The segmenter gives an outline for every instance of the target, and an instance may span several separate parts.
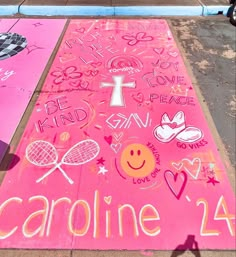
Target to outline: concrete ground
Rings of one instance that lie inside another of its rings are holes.
[[[234,171],[235,165],[235,128],[236,106],[236,99],[235,86],[236,82],[235,73],[235,60],[236,56],[235,51],[235,28],[229,23],[228,18],[221,16],[206,18],[208,17],[191,18],[173,18],[167,19],[174,34],[178,45],[184,58],[186,66],[191,77],[194,86],[214,137],[218,146],[222,159],[226,166],[231,183],[235,190],[235,176]],[[100,257],[139,257],[143,256],[164,257],[174,257],[178,256],[189,257],[193,256],[204,257],[236,257],[235,251],[197,251],[193,252],[187,251],[185,253],[176,251],[99,251],[65,250],[0,250],[0,257]],[[23,123],[18,128],[17,135],[20,135],[24,127]],[[28,109],[25,118],[31,112]],[[5,166],[8,159],[9,158],[5,158]],[[13,141],[17,142],[16,136]]]

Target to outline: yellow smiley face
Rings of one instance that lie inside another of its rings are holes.
[[[140,144],[131,144],[126,147],[123,151],[121,155],[121,166],[126,174],[132,177],[144,177],[148,175],[154,170],[155,166],[155,158],[152,152],[147,146]]]

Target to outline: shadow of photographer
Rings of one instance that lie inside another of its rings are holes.
[[[16,155],[12,153],[10,153],[10,146],[4,142],[0,140],[0,171],[6,171],[12,169],[20,160],[20,158]]]
[[[177,246],[172,253],[171,257],[175,257],[179,256],[183,254],[188,250],[193,254],[193,256],[197,257],[201,257],[200,252],[199,250],[197,241],[195,239],[195,235],[188,235],[187,238],[184,243]]]

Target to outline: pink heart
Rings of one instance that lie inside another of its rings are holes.
[[[149,110],[152,110],[153,108],[151,101],[145,101],[144,103]]]
[[[187,174],[183,171],[182,171],[179,173],[174,174],[172,171],[168,170],[166,170],[164,174],[165,179],[167,184],[171,191],[178,200],[179,200],[185,188],[187,181]]]
[[[84,33],[85,32],[85,28],[83,27],[75,30],[77,31],[75,32]]]
[[[84,72],[85,76],[93,76],[93,77],[97,75],[98,74],[98,70],[88,70]]]
[[[162,62],[161,64],[161,68],[164,69],[165,69],[169,68],[171,64],[168,62]]]
[[[64,54],[63,56],[59,57],[61,63],[64,63],[75,60],[76,58],[77,57],[71,54]]]
[[[142,103],[144,99],[144,95],[141,93],[136,94],[138,95],[132,95],[132,97],[136,102],[141,103]]]
[[[77,81],[71,81],[70,80],[69,85],[76,88],[87,89],[89,85],[89,82],[87,81],[75,80]]]
[[[84,89],[87,89],[89,85],[89,82],[87,81],[83,81],[80,83],[80,87]]]
[[[174,51],[169,51],[168,54],[173,57],[174,57],[174,58],[178,56],[178,52]]]
[[[158,54],[162,54],[164,52],[164,48],[154,48],[153,50]]]
[[[105,140],[110,146],[112,142],[112,136],[107,136],[109,137],[105,136],[104,137]]]
[[[94,68],[98,67],[102,65],[102,62],[99,62],[95,63],[91,63],[91,66],[95,67]]]
[[[168,124],[169,127],[173,129],[177,127],[177,123],[175,122]]]
[[[98,70],[95,70],[90,73],[92,74],[90,75],[95,76],[100,72]]]
[[[80,81],[76,80],[74,81],[70,81],[69,84],[71,86],[77,88],[80,86]]]
[[[84,72],[85,77],[86,76],[90,76],[91,74],[91,70],[88,70]]]

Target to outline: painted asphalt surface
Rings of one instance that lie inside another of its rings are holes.
[[[196,89],[199,88],[199,100],[202,104],[210,127],[218,145],[223,161],[227,168],[231,184],[235,191],[235,179],[234,170],[230,167],[235,165],[235,109],[236,105],[235,96],[235,77],[234,73],[235,67],[235,28],[230,25],[227,18],[223,17],[215,18],[167,19],[175,36],[186,62],[186,65],[189,69],[190,75],[193,74],[192,79]],[[77,257],[81,256],[88,257],[95,256],[99,257],[134,256],[159,256],[163,257],[172,256],[201,256],[232,257],[236,255],[234,251],[203,251],[191,253],[189,250],[182,255],[182,252],[158,251],[130,251],[124,251],[120,252],[110,251],[49,251],[15,250],[1,250],[0,255],[5,257],[18,256],[26,257],[30,256],[37,257],[41,256],[50,257]],[[17,136],[23,131],[24,125],[22,122],[12,142],[17,141]],[[211,117],[208,113],[208,107],[211,113]],[[214,126],[216,126],[218,133],[214,130]],[[210,120],[212,115],[214,123]],[[230,162],[229,161],[227,156],[229,156]]]

